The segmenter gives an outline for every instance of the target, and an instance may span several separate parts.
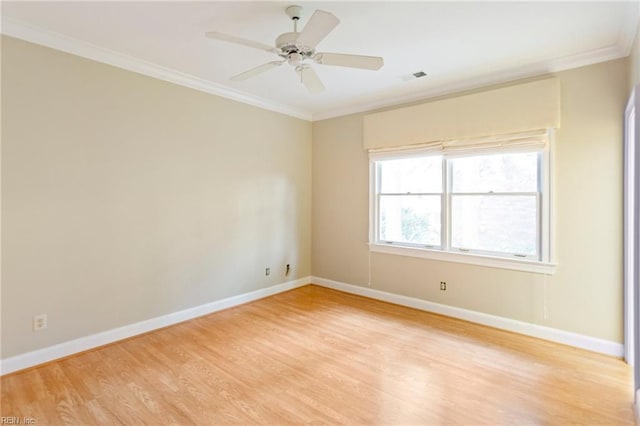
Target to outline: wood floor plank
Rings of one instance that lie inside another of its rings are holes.
[[[592,424],[633,425],[631,369],[621,360],[557,344],[310,285],[28,370],[1,377],[1,416],[33,417],[38,424],[75,424],[79,425],[148,424],[196,425],[209,424],[418,424],[430,425],[479,424],[502,425],[527,424]]]

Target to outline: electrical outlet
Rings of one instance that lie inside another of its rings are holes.
[[[268,268],[265,268],[265,275],[268,276],[270,275],[270,267],[266,267]]]
[[[286,267],[285,276],[288,276],[290,272],[290,264],[286,264]]]
[[[442,291],[446,291],[446,284],[447,286],[446,282],[442,282],[444,281],[440,282],[440,290]]]
[[[33,331],[39,331],[47,329],[47,315],[45,314],[41,314],[39,315],[35,315],[33,318]]]

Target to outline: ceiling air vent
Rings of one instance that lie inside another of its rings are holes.
[[[404,81],[409,81],[417,79],[424,77],[428,76],[427,75],[424,71],[416,71],[416,72],[406,75],[405,75],[400,78]]]

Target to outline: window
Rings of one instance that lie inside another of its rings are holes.
[[[383,153],[372,158],[372,250],[425,257],[548,273],[550,236],[549,229],[548,152],[542,150],[523,152],[505,150],[474,153],[413,153],[405,154]]]

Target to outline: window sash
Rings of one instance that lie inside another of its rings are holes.
[[[425,244],[396,240],[389,238],[382,238],[381,233],[382,233],[381,218],[382,213],[381,204],[381,199],[388,196],[393,197],[415,197],[428,196],[439,197],[441,206],[442,204],[442,198],[444,198],[444,194],[440,193],[424,193],[419,194],[411,193],[378,193],[376,198],[377,214],[377,225],[375,230],[376,242],[387,244],[391,244],[410,247],[436,249],[442,249],[444,240],[443,235],[444,230],[442,226],[442,221],[440,221],[440,242],[437,244]],[[441,208],[441,217],[443,213]]]
[[[461,196],[472,197],[479,196],[520,197],[535,197],[536,214],[535,221],[535,225],[536,245],[535,254],[530,254],[513,252],[486,250],[470,247],[456,247],[453,243],[453,238],[448,240],[447,249],[448,251],[465,253],[478,254],[492,256],[499,256],[514,257],[522,259],[537,260],[541,260],[541,248],[542,242],[541,233],[542,229],[541,218],[541,201],[542,197],[540,192],[530,192],[496,193],[488,192],[490,193],[451,193],[446,195],[452,200],[454,196]],[[450,219],[450,236],[453,231],[453,223]],[[453,207],[449,211],[449,217],[453,217]]]

